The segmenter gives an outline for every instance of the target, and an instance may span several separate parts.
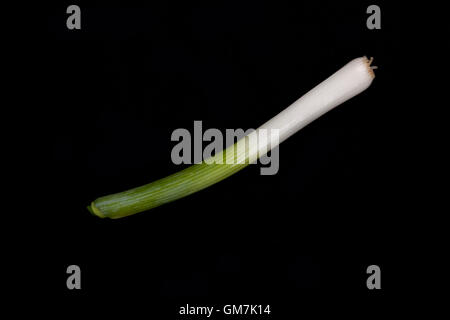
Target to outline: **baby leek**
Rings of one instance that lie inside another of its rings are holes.
[[[141,212],[184,197],[214,184],[232,175],[257,159],[302,128],[325,113],[368,88],[375,76],[371,65],[372,59],[361,57],[351,61],[276,116],[248,135],[233,145],[198,164],[193,165],[183,170],[148,184],[122,192],[101,197],[93,201],[88,208],[91,213],[103,218],[107,217],[115,219]],[[255,144],[257,140],[258,131],[263,129],[268,130],[277,130],[278,134],[276,138],[271,135],[262,143]],[[224,160],[218,163],[218,159]]]

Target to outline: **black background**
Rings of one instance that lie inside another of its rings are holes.
[[[404,166],[396,155],[401,153],[398,98],[400,72],[395,64],[404,30],[395,20],[397,8],[377,1],[382,11],[382,30],[368,30],[366,9],[372,2],[296,2],[288,4],[273,1],[194,3],[153,2],[147,5],[115,1],[100,3],[79,1],[82,13],[82,30],[67,30],[65,9],[73,2],[46,6],[46,33],[39,36],[43,75],[40,93],[46,102],[39,109],[41,145],[49,146],[38,165],[46,180],[39,187],[46,197],[41,197],[45,228],[38,229],[36,249],[29,260],[38,256],[45,271],[45,291],[66,305],[78,310],[92,304],[117,308],[125,305],[150,315],[159,314],[160,318],[175,319],[180,306],[191,304],[272,304],[272,318],[307,312],[365,315],[384,311],[402,291],[399,259],[405,250],[399,230],[405,210],[400,183]],[[203,128],[255,128],[275,115],[353,58],[372,55],[378,68],[373,85],[366,91],[325,115],[283,143],[280,148],[280,170],[275,176],[260,176],[258,166],[250,166],[227,180],[188,197],[141,214],[117,220],[100,219],[89,214],[85,207],[95,198],[152,181],[179,170],[170,160],[172,130],[180,127],[193,130],[193,120],[203,120]],[[80,265],[82,272],[82,291],[66,289],[66,267],[72,264]],[[366,268],[372,264],[380,265],[382,272],[382,290],[368,291]]]

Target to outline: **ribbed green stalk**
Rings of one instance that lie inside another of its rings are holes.
[[[91,213],[103,218],[107,217],[114,219],[123,217],[151,209],[166,203],[182,198],[214,184],[232,175],[245,167],[249,164],[248,146],[244,142],[248,139],[241,139],[236,144],[217,154],[206,162],[195,164],[183,170],[166,177],[145,185],[122,192],[101,197],[92,202],[88,208]],[[222,157],[222,163],[210,163],[215,162]]]

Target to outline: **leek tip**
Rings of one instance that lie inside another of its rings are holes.
[[[92,205],[87,206],[88,211],[93,215],[97,216],[101,218],[105,218],[105,216],[95,205],[93,201],[91,204]]]

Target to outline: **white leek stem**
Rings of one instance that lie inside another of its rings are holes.
[[[312,89],[276,116],[259,127],[256,131],[249,134],[249,141],[257,141],[258,131],[264,129],[269,132],[272,130],[278,130],[278,138],[272,135],[268,135],[269,139],[264,143],[258,141],[257,145],[251,143],[249,157],[251,163],[268,151],[272,149],[298,131],[322,115],[351,98],[357,95],[369,87],[375,77],[373,69],[377,67],[371,67],[372,58],[369,60],[364,56],[351,61],[328,78]],[[243,145],[238,145],[238,150],[245,150]],[[239,159],[243,161],[241,153]],[[242,138],[241,144],[245,142]]]

